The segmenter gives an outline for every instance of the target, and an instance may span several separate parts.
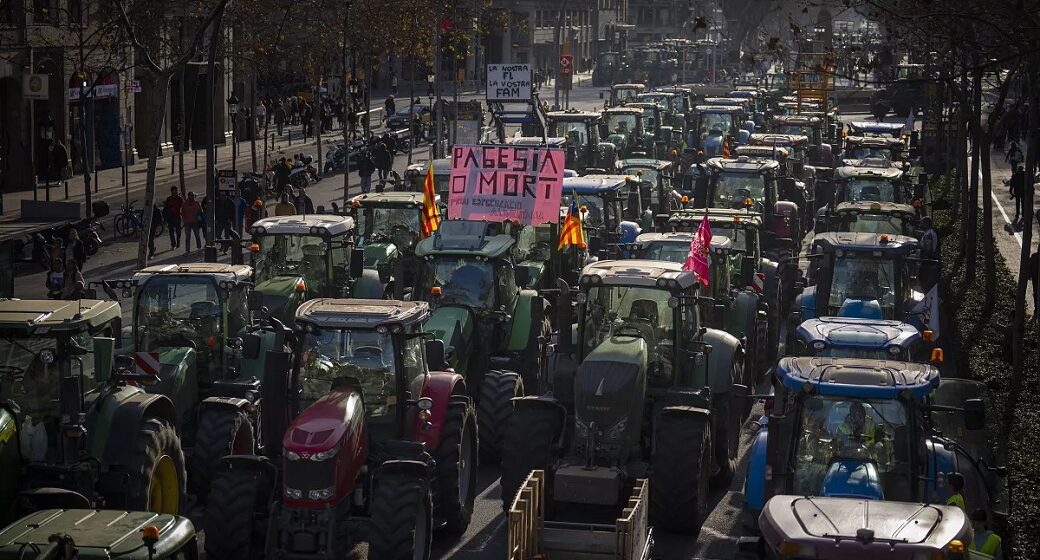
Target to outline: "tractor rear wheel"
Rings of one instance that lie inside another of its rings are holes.
[[[540,339],[548,340],[552,333],[551,321],[544,316],[535,329],[532,329],[532,339],[528,346],[530,354],[525,361],[524,371],[521,372],[524,388],[532,394],[540,394],[546,389],[542,383],[543,343],[539,342]]]
[[[216,475],[211,484],[206,506],[203,526],[206,535],[205,550],[208,558],[219,558],[227,560],[247,560],[261,556],[265,547],[267,503],[258,503],[262,494],[259,487],[263,483],[260,471],[247,468],[229,468]]]
[[[446,523],[445,529],[452,534],[462,534],[470,523],[476,494],[477,476],[477,435],[472,410],[468,402],[460,401],[450,403],[446,419],[443,426],[440,443],[435,452],[438,481],[437,504],[439,515]]]
[[[200,500],[205,500],[209,490],[210,478],[217,461],[222,457],[233,454],[253,455],[255,439],[253,428],[245,411],[228,407],[210,407],[203,409],[200,413],[194,446],[189,460],[190,480],[193,491]]]
[[[652,471],[650,479],[650,511],[652,524],[667,531],[680,534],[697,534],[703,522],[707,511],[708,484],[711,455],[708,418],[682,407],[669,407],[662,410],[655,423],[652,456]]]
[[[503,444],[503,430],[513,410],[512,398],[524,396],[524,384],[518,373],[502,370],[491,370],[485,374],[481,383],[478,403],[478,430],[480,441],[480,457],[487,461],[496,462],[500,460]]]
[[[713,441],[715,459],[718,469],[711,477],[711,485],[716,488],[727,488],[731,483],[735,475],[737,457],[739,449],[740,431],[745,419],[743,412],[747,403],[751,403],[749,399],[743,399],[731,390],[726,396],[725,408],[711,411],[716,421],[716,436]],[[739,379],[742,374],[740,370],[741,364],[734,361],[731,372],[732,379]]]
[[[428,560],[430,556],[432,533],[432,505],[429,491],[422,482],[415,477],[404,473],[388,473],[377,477],[370,505],[371,519],[371,528],[368,553],[371,560]]]
[[[186,485],[185,462],[180,440],[174,428],[167,421],[156,418],[147,418],[142,421],[135,444],[136,448],[132,462],[129,466],[130,474],[127,492],[127,509],[162,513],[179,514],[185,502]]]
[[[514,410],[506,425],[502,453],[501,484],[501,496],[504,510],[508,510],[520,487],[532,470],[543,470],[547,472],[549,488],[546,492],[546,502],[550,502],[552,482],[551,469],[554,443],[563,429],[562,418],[551,409],[538,406],[520,406]]]

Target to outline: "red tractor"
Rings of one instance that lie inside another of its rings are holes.
[[[315,299],[297,309],[292,353],[268,352],[264,383],[263,434],[270,439],[267,456],[229,456],[222,459],[214,475],[204,522],[208,557],[224,560],[266,558],[345,558],[357,541],[366,541],[371,560],[428,558],[434,529],[461,534],[469,524],[476,491],[477,459],[477,430],[473,405],[461,376],[453,372],[429,371],[444,368],[444,346],[440,340],[426,340],[421,327],[430,314],[428,303],[379,300]]]

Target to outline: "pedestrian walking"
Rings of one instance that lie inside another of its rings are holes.
[[[264,128],[266,124],[267,114],[267,109],[262,100],[257,102],[254,112],[258,128]]]
[[[154,258],[156,251],[155,239],[158,233],[159,226],[164,219],[164,213],[161,207],[157,204],[153,205],[152,220],[149,236],[149,250],[148,259]]]
[[[301,117],[304,130],[304,137],[307,138],[313,134],[313,127],[315,115],[313,107],[305,102],[304,102],[301,109]]]
[[[1012,225],[1017,227],[1020,221],[1024,204],[1023,199],[1025,180],[1025,173],[1022,165],[1015,165],[1009,184],[1010,197],[1015,201],[1015,213]]]
[[[187,198],[181,206],[180,214],[184,230],[184,238],[185,254],[190,254],[192,233],[196,242],[197,249],[202,249],[202,229],[204,222],[203,206],[196,200],[196,196],[194,192],[189,192]]]
[[[358,117],[357,110],[353,107],[351,107],[348,112],[347,115],[349,132],[352,139],[356,139],[357,135]]]
[[[164,214],[171,243],[171,248],[175,249],[179,247],[181,242],[182,223],[181,214],[181,209],[185,200],[179,195],[177,187],[172,187],[170,196],[166,198],[163,207]]]
[[[252,204],[248,205],[243,217],[244,230],[250,230],[254,222],[265,217],[264,202],[258,198],[254,200]]]
[[[275,166],[274,165],[275,185],[276,191],[280,193],[288,186],[292,165],[283,155]]]
[[[398,79],[396,74],[391,74],[391,91],[393,96],[396,96],[398,93]]]
[[[297,210],[294,204],[289,201],[288,193],[281,193],[279,204],[276,204],[274,214],[276,216],[288,216],[297,214]]]
[[[61,300],[76,300],[84,298],[86,285],[85,280],[80,267],[73,260],[66,263],[63,280],[64,282],[61,292]]]
[[[391,95],[386,98],[384,105],[384,120],[387,120],[391,116],[396,113],[396,106],[395,102],[394,95]]]
[[[1002,542],[1000,537],[991,530],[988,524],[988,516],[984,508],[976,508],[970,515],[973,531],[973,536],[968,557],[972,560],[1002,560]]]
[[[295,189],[292,201],[298,212],[304,215],[310,214],[314,214],[315,210],[313,202],[307,193],[306,189]]]
[[[359,176],[361,180],[361,188],[363,193],[369,193],[371,189],[372,174],[375,172],[376,168],[371,156],[367,150],[362,150],[359,155],[357,161],[357,167]]]
[[[396,135],[395,135],[388,132],[384,134],[383,140],[385,145],[386,145],[391,157],[391,164],[393,164],[393,161],[397,153],[399,147]]]
[[[378,177],[381,185],[384,183],[392,166],[392,159],[385,143],[381,142],[376,142],[373,148],[373,162],[378,172]]]
[[[83,268],[87,257],[85,246],[78,233],[74,228],[69,230],[66,248],[67,253],[71,256],[71,260],[81,269]]]
[[[1005,155],[1005,162],[1009,163],[1014,168],[1023,162],[1023,155],[1017,141],[1013,140],[1010,144]]]
[[[68,177],[67,173],[68,169],[69,159],[68,151],[66,147],[60,140],[56,140],[52,147],[51,154],[51,176],[54,180],[59,181],[66,179]]]
[[[283,133],[283,128],[285,124],[286,120],[286,114],[285,109],[279,101],[274,110],[274,120],[276,127],[278,136],[281,136]]]
[[[236,209],[235,204],[230,195],[226,193],[222,193],[218,195],[216,203],[216,231],[215,235],[217,239],[231,239],[235,230],[235,219]]]
[[[300,100],[296,96],[290,97],[290,111],[291,125],[299,124],[300,110]]]

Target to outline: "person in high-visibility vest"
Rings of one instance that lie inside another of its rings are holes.
[[[959,507],[966,513],[968,512],[964,498],[962,493],[964,485],[964,478],[960,473],[954,472],[947,475],[947,483],[951,492],[944,505],[951,505]]]
[[[970,516],[974,532],[974,538],[968,550],[970,560],[1002,560],[1002,545],[1001,538],[989,528],[987,514],[984,509],[975,509]]]

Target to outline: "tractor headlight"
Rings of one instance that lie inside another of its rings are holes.
[[[902,350],[902,347],[898,345],[890,345],[887,350],[890,355],[895,356],[899,354]]]
[[[826,343],[822,341],[814,341],[812,345],[813,349],[819,351],[823,351],[826,347]]]
[[[300,459],[300,455],[295,452],[289,450],[285,450],[285,456],[286,460],[295,461]]]
[[[318,452],[311,456],[311,460],[317,462],[324,461],[332,458],[336,456],[342,447],[341,443],[330,449],[324,451]]]
[[[293,488],[286,487],[284,491],[285,496],[290,499],[302,499],[303,495],[302,490]]]
[[[331,499],[333,497],[335,490],[335,485],[327,488],[309,491],[308,496],[310,500],[319,501],[323,501]]]

